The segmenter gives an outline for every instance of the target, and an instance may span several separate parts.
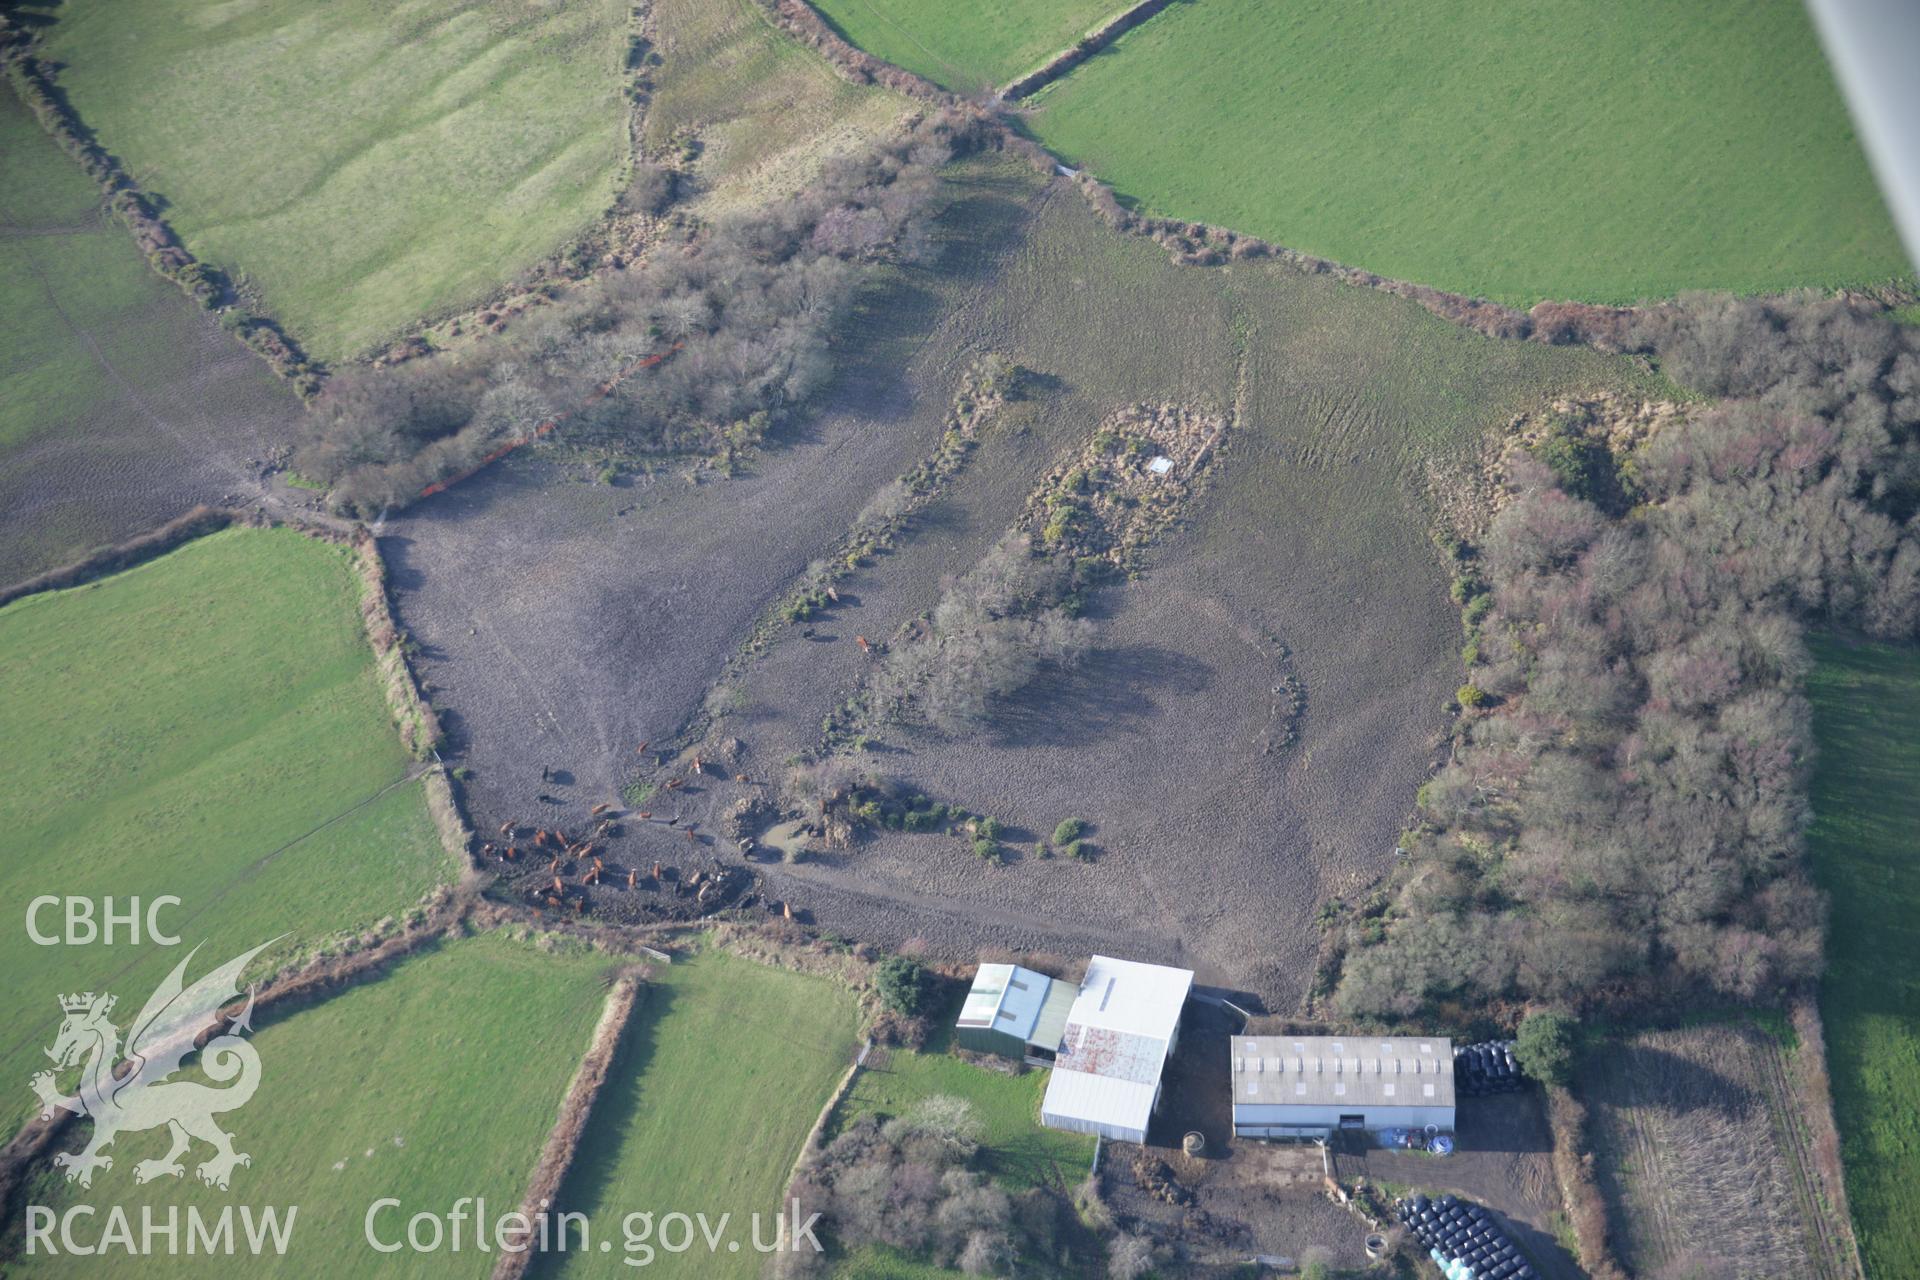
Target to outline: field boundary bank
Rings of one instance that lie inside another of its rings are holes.
[[[475,904],[472,895],[450,894],[421,920],[398,933],[348,947],[338,954],[316,958],[291,974],[271,976],[252,1001],[251,1025],[255,1030],[347,991],[386,972],[390,967],[457,931]],[[50,1118],[31,1117],[0,1150],[0,1211],[11,1216],[35,1166],[81,1117],[58,1107]],[[242,1008],[223,1008],[192,1036],[196,1051],[237,1020]]]
[[[360,609],[365,632],[373,650],[391,712],[406,749],[416,760],[437,759],[437,748],[443,740],[443,729],[433,708],[423,697],[406,657],[403,635],[393,615],[385,563],[378,550],[376,538],[363,526],[356,526],[345,540],[354,558],[354,568],[363,588]],[[303,525],[295,525],[315,537],[315,530]],[[316,536],[338,537],[328,532]],[[464,859],[466,841],[461,851]]]
[[[1782,1063],[1785,1089],[1806,1129],[1792,1146],[1806,1176],[1814,1183],[1816,1230],[1824,1225],[1826,1235],[1836,1236],[1843,1263],[1854,1278],[1866,1275],[1847,1195],[1836,1115],[1833,1104],[1822,1019],[1815,996],[1803,995],[1794,1000],[1788,1014],[1798,1041],[1789,1063]]]
[[[1123,35],[1147,21],[1172,4],[1175,0],[1139,0],[1134,5],[1109,19],[1069,47],[1058,52],[1036,69],[1010,82],[997,91],[997,98],[1010,101],[1030,96],[1107,48]]]
[[[154,198],[139,186],[114,155],[102,147],[59,88],[49,66],[34,55],[35,38],[15,25],[8,15],[0,13],[0,64],[17,97],[52,139],[97,184],[108,210],[125,226],[154,272],[175,285],[203,309],[213,311],[235,300],[231,281],[222,270],[198,259],[157,212]],[[325,370],[310,359],[273,318],[244,311],[242,322],[228,330],[307,400],[317,393]]]
[[[0,607],[33,595],[81,586],[138,566],[208,534],[242,523],[257,523],[253,513],[230,508],[219,508],[202,505],[153,529],[113,545],[96,550],[68,565],[48,570],[0,590]]]
[[[863,1037],[862,1047],[822,1108],[804,1139],[800,1150],[789,1170],[783,1186],[783,1202],[793,1199],[793,1185],[805,1167],[821,1153],[820,1139],[832,1117],[844,1101],[865,1065],[875,1045],[871,1034]]]
[[[608,1077],[621,1040],[630,1023],[644,985],[642,973],[628,972],[616,979],[586,1051],[562,1099],[556,1119],[536,1163],[519,1208],[529,1221],[536,1220],[546,1206],[558,1206],[559,1194],[597,1100]],[[532,1266],[537,1250],[526,1248],[516,1252],[503,1252],[491,1273],[492,1280],[519,1280]]]
[[[954,107],[965,105],[969,100],[942,88],[928,79],[863,51],[844,38],[827,18],[806,0],[754,0],[775,26],[817,52],[844,79],[860,85],[876,84],[936,105]]]
[[[1575,1262],[1595,1280],[1628,1280],[1628,1275],[1613,1253],[1609,1232],[1611,1226],[1604,1196],[1595,1177],[1587,1105],[1565,1086],[1547,1086],[1548,1116],[1552,1142],[1551,1161],[1562,1206],[1568,1216],[1574,1239]]]

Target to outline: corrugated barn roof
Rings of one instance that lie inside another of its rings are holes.
[[[1233,1097],[1235,1104],[1351,1106],[1356,1112],[1394,1106],[1449,1107],[1455,1105],[1452,1042],[1444,1037],[1241,1037],[1233,1038]]]

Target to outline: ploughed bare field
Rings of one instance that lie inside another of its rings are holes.
[[[422,644],[421,669],[472,773],[466,792],[483,833],[508,820],[585,830],[588,809],[637,780],[657,785],[607,855],[619,867],[734,865],[764,879],[758,895],[850,936],[962,959],[987,949],[1077,954],[1096,947],[1195,966],[1204,979],[1254,990],[1279,1008],[1295,1004],[1308,980],[1318,905],[1379,875],[1447,725],[1442,705],[1459,680],[1459,624],[1433,553],[1420,486],[1428,459],[1470,453],[1487,428],[1557,392],[1622,383],[1626,369],[1589,353],[1494,342],[1461,332],[1396,299],[1266,267],[1188,268],[1097,225],[1072,190],[1000,164],[978,164],[955,175],[944,258],[876,293],[842,342],[844,372],[819,415],[740,478],[694,485],[674,471],[627,487],[598,484],[559,457],[511,463],[417,507],[384,531],[403,623]],[[1046,471],[1116,408],[1142,401],[1188,404],[1233,421],[1185,525],[1148,552],[1144,574],[1096,595],[1094,648],[1075,671],[1044,673],[979,732],[957,737],[883,726],[860,758],[865,767],[1007,824],[1012,860],[990,868],[953,836],[887,833],[797,865],[752,861],[716,830],[737,799],[771,796],[789,758],[820,743],[822,717],[857,687],[868,661],[855,640],[891,637],[1004,533]],[[842,603],[747,660],[736,657],[771,601],[836,540],[875,493],[932,449],[964,367],[993,350],[1040,374],[1022,411],[987,429],[967,465],[895,548],[842,582]],[[700,774],[653,755],[707,707],[706,742],[727,746]],[[1069,815],[1092,823],[1093,861],[1040,860],[1031,845]],[[638,919],[655,900],[615,875],[588,893],[595,916]],[[1305,694],[1299,711],[1277,692],[1290,682]]]
[[[1738,1258],[1738,1275],[1757,1277],[1843,1277],[1854,1273],[1844,1237],[1822,1195],[1810,1139],[1799,1122],[1791,1049],[1755,1025],[1725,1023],[1637,1033],[1609,1046],[1583,1069],[1581,1088],[1590,1110],[1599,1184],[1608,1201],[1610,1232],[1624,1261],[1641,1274],[1713,1273],[1716,1259]]]

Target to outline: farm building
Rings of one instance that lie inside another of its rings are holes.
[[[1150,1118],[1158,1102],[1163,1066],[1175,1048],[1182,1012],[1194,978],[1191,971],[1094,955],[1073,1001],[1041,1110],[1041,1122],[1049,1127],[1144,1143]]]
[[[1439,1037],[1236,1037],[1232,1041],[1232,1108],[1235,1136],[1269,1138],[1323,1137],[1340,1128],[1366,1130],[1439,1128],[1451,1132],[1456,1121],[1452,1042]]]
[[[1012,964],[984,964],[979,967],[955,1025],[955,1041],[964,1048],[1049,1067],[1053,1065],[1077,994],[1076,986]]]

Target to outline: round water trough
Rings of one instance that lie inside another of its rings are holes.
[[[1188,1156],[1197,1157],[1203,1154],[1206,1148],[1206,1142],[1204,1134],[1199,1131],[1188,1131],[1182,1139],[1182,1149]]]
[[[1367,1258],[1376,1260],[1386,1256],[1388,1248],[1386,1237],[1379,1233],[1371,1233],[1365,1239],[1365,1249]]]

